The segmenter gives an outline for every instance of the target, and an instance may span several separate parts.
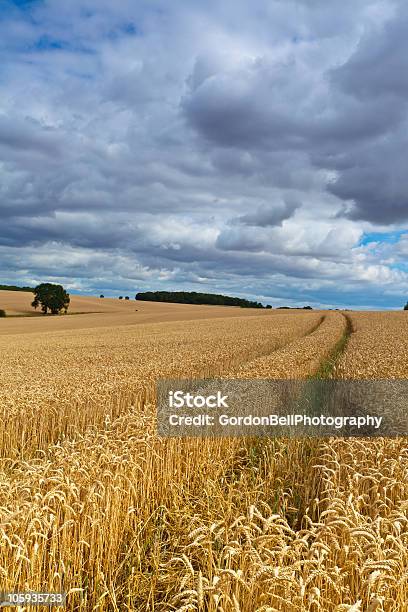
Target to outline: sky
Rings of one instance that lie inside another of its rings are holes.
[[[222,0],[116,0],[2,0],[0,6],[0,283],[28,285],[57,281],[73,293],[123,295],[145,290],[191,290],[236,295],[279,305],[373,309],[401,308],[408,299],[408,178],[406,153],[408,141],[408,4],[398,0]]]

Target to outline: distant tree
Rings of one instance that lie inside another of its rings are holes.
[[[125,300],[129,300],[129,296],[127,296],[126,295]]]
[[[2,318],[6,317],[6,311],[2,309],[0,309],[0,318]]]
[[[408,311],[408,301],[404,307],[404,310]]]
[[[267,304],[266,307],[266,309],[272,309],[272,306],[269,304]]]
[[[119,296],[119,300],[122,300],[123,298],[123,296]]]
[[[101,293],[100,298],[103,298],[106,297],[102,294]]]
[[[314,309],[310,306],[304,306],[303,309],[311,310]]]
[[[62,309],[67,313],[70,301],[69,295],[62,286],[49,283],[42,283],[35,288],[34,291],[35,297],[31,305],[36,309],[40,306],[43,313],[47,315],[48,309],[54,315],[60,313]]]

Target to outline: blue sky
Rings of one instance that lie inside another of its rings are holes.
[[[365,245],[376,242],[393,245],[398,244],[401,240],[402,237],[408,234],[408,230],[397,230],[386,232],[387,231],[379,232],[364,232],[360,240],[359,244],[364,246]]]
[[[273,304],[368,308],[400,308],[408,300],[408,192],[405,163],[408,135],[408,8],[399,0],[286,1],[224,2],[107,0],[14,0],[0,4],[0,283],[32,284],[42,281],[62,282],[72,292],[116,295],[151,289],[196,290],[234,294]]]

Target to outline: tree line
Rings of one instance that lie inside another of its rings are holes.
[[[191,292],[177,291],[173,292],[169,291],[148,291],[146,292],[140,292],[136,294],[136,300],[145,301],[167,302],[192,304],[201,305],[214,305],[237,306],[243,308],[265,308],[260,302],[234,297],[219,294],[214,294],[195,292]]]
[[[34,288],[25,286],[21,287],[12,285],[6,285],[0,284],[0,290],[15,291],[30,292],[34,292]]]

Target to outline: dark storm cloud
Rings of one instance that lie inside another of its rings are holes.
[[[408,144],[408,35],[408,21],[406,8],[402,7],[395,17],[379,31],[372,32],[364,37],[358,46],[356,51],[345,65],[334,71],[331,76],[334,87],[361,101],[368,113],[376,113],[380,132],[376,137],[358,144],[353,148],[344,150],[339,166],[334,159],[332,167],[338,171],[338,178],[329,185],[330,192],[348,203],[347,214],[353,220],[367,220],[381,224],[397,223],[408,220],[408,192],[406,186],[406,169],[405,154]]]
[[[357,99],[326,88],[313,75],[307,74],[295,60],[284,63],[259,58],[240,70],[227,71],[212,76],[186,97],[183,102],[183,109],[190,124],[210,141],[220,146],[248,150],[261,150],[273,151],[298,150],[312,153],[331,148],[335,150],[382,134],[385,127],[395,125],[404,115],[400,105],[392,100],[373,100],[368,106]]]
[[[341,170],[338,177],[328,188],[332,193],[348,203],[345,209],[345,214],[350,218],[356,220],[367,220],[384,225],[406,221],[408,217],[408,193],[406,185],[406,166],[405,155],[408,145],[408,139],[403,136],[396,135],[392,141],[385,139],[379,142],[374,151],[368,147],[348,156],[348,162],[355,158],[355,165]],[[402,130],[406,130],[405,126],[401,126]]]
[[[394,96],[406,98],[408,91],[408,43],[407,39],[408,21],[407,9],[402,3],[395,17],[378,30],[366,34],[361,40],[355,52],[345,65],[335,70],[332,77],[333,81],[350,94],[371,103],[372,99],[380,96],[389,97]]]
[[[291,113],[284,100],[289,94],[297,97],[296,91],[292,91],[291,82],[301,84],[302,79],[293,62],[285,65],[276,65],[260,58],[239,69],[227,70],[211,76],[203,81],[192,78],[193,88],[189,94],[183,101],[183,109],[191,125],[210,141],[222,147],[235,147],[239,149],[278,149],[297,140],[301,146],[303,135],[298,118]]]
[[[400,222],[408,219],[408,198],[405,186],[403,154],[407,144],[408,24],[405,7],[400,7],[395,17],[365,34],[352,54],[341,67],[327,71],[325,80],[318,79],[315,72],[309,72],[293,58],[285,63],[273,59],[259,58],[235,69],[212,71],[207,75],[201,68],[199,78],[194,75],[198,70],[197,63],[190,82],[190,90],[183,102],[183,109],[191,126],[210,142],[220,147],[256,153],[263,150],[305,152],[316,166],[336,171],[337,177],[328,183],[328,190],[346,203],[346,214],[352,219],[369,221],[382,224]],[[241,156],[241,168],[248,172],[253,169],[249,164],[243,165]]]

